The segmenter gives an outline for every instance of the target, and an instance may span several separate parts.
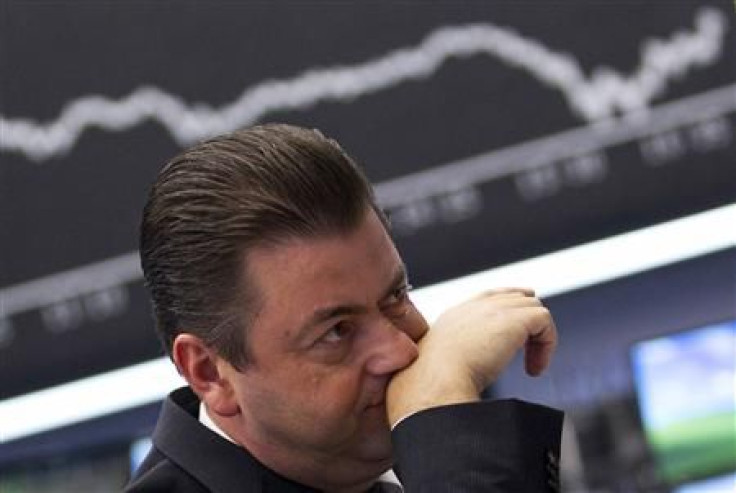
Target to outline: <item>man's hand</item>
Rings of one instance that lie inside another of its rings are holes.
[[[539,375],[548,365],[557,343],[557,331],[551,315],[531,289],[509,288],[484,293],[443,313],[419,343],[419,356],[411,365],[395,375],[389,385],[387,393],[387,409],[389,421],[392,426],[402,417],[427,408],[456,403],[477,401],[481,391],[497,379],[519,349],[525,347],[525,368],[530,375]]]

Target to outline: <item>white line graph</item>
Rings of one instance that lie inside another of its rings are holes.
[[[470,187],[509,176],[584,153],[592,152],[707,119],[736,113],[736,83],[693,96],[651,108],[649,117],[645,122],[637,118],[611,120],[608,125],[592,124],[437,167],[377,184],[374,188],[380,204],[386,208],[397,207],[464,187]],[[0,289],[0,322],[17,314],[49,306],[82,296],[131,283],[143,281],[137,250],[119,256]]]
[[[679,29],[667,39],[647,39],[642,42],[638,68],[627,77],[606,66],[596,67],[588,78],[578,62],[569,54],[551,50],[538,41],[523,35],[510,28],[486,23],[440,28],[432,32],[417,46],[396,49],[376,58],[353,65],[309,70],[291,79],[264,81],[246,89],[237,99],[219,108],[214,108],[204,104],[189,104],[181,98],[155,86],[142,86],[120,100],[113,100],[100,95],[83,96],[67,104],[57,119],[45,124],[26,118],[11,118],[0,115],[0,151],[20,153],[38,162],[68,152],[87,128],[96,127],[115,132],[127,130],[147,120],[156,121],[169,132],[177,143],[184,145],[253,123],[275,111],[307,109],[321,102],[349,100],[390,88],[407,81],[430,77],[450,58],[465,58],[483,54],[491,56],[511,67],[522,69],[543,84],[562,92],[572,112],[589,123],[623,114],[645,111],[653,101],[665,91],[670,80],[681,77],[694,69],[714,64],[721,55],[728,22],[724,14],[714,8],[701,8],[695,16],[693,29]]]

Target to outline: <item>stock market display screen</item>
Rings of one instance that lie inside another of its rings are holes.
[[[159,355],[137,258],[137,226],[146,190],[161,165],[183,147],[208,137],[260,122],[280,121],[318,128],[339,141],[364,167],[392,221],[394,233],[415,285],[419,286],[728,203],[736,200],[736,31],[731,1],[692,2],[440,3],[230,2],[38,2],[8,2],[0,21],[2,91],[0,114],[0,399]]]

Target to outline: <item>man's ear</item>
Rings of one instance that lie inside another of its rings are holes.
[[[210,411],[223,416],[231,416],[237,414],[239,409],[233,385],[229,378],[234,372],[226,371],[230,365],[219,356],[216,351],[195,335],[187,333],[182,333],[175,338],[172,348],[172,357],[179,372],[193,390],[206,405]]]

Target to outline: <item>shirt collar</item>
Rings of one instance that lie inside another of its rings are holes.
[[[211,418],[208,413],[204,402],[200,402],[199,409],[199,422],[206,427],[225,439],[231,442],[236,444],[235,440],[234,440],[221,429]]]

